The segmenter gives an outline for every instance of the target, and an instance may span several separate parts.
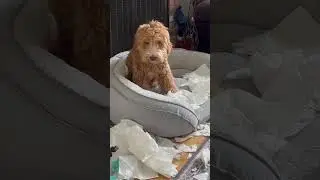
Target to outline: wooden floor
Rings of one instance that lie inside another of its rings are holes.
[[[196,145],[198,149],[207,141],[209,137],[201,136],[196,136],[198,137],[193,137],[183,142],[182,144],[184,144],[188,146]],[[183,167],[187,165],[189,161],[189,157],[188,159],[189,154],[194,154],[192,153],[188,153],[182,152],[180,157],[179,160],[174,159],[173,162],[173,164],[177,165],[177,170],[180,171]],[[154,180],[169,180],[172,178],[167,178],[161,175],[159,175],[159,177],[151,179]]]

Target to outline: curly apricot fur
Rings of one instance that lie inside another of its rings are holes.
[[[172,46],[168,30],[162,23],[158,21],[153,20],[146,24],[140,25],[135,34],[133,46],[129,54],[127,59],[126,64],[128,68],[128,73],[127,78],[144,89],[153,91],[155,87],[160,87],[160,93],[165,94],[169,92],[176,92],[177,88],[168,61],[168,57],[171,52]]]

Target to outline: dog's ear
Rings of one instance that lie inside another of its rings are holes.
[[[135,34],[135,38],[140,38],[138,37],[140,34],[144,34],[149,27],[150,29],[150,25],[148,24],[144,24],[140,25],[137,29]]]
[[[145,34],[146,30],[151,27],[150,26],[149,24],[143,24],[138,27],[134,36],[133,49],[134,49],[139,45],[140,37],[142,34]]]

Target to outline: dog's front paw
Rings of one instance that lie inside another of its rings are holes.
[[[171,93],[176,93],[178,91],[177,88],[173,87],[175,88],[162,89],[162,93],[160,93],[165,95]]]
[[[170,92],[175,93],[178,91],[176,87],[172,88],[171,88]]]

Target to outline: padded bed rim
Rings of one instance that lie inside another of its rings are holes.
[[[134,103],[137,104],[141,105],[142,104],[144,109],[155,111],[161,111],[157,108],[147,108],[153,105],[149,104],[140,101],[140,102],[135,99],[129,98],[128,95],[124,95],[126,94],[122,92],[115,86],[111,87],[124,97]],[[116,64],[120,62],[122,60],[117,56],[117,55],[113,57],[120,59],[120,60],[116,61],[112,67],[112,76],[114,77],[113,80],[116,80],[118,84],[120,84],[126,88],[129,92],[141,97],[146,98],[151,98],[143,95],[132,90],[123,84],[116,76],[114,71]],[[153,100],[161,103],[170,104],[177,107],[177,109],[181,108],[188,112],[188,114],[192,114],[199,123],[199,119],[195,112],[194,112],[187,108],[182,105],[178,104],[179,103],[168,102],[156,99],[151,99]],[[174,114],[175,115],[181,117],[181,114],[179,114],[172,112],[163,110],[162,112]],[[189,118],[187,119],[186,119],[190,125],[195,126],[190,122]],[[112,59],[111,57],[111,61],[115,61],[118,59]]]
[[[158,112],[170,114],[175,116],[179,116],[180,121],[184,121],[182,122],[189,124],[191,127],[196,128],[198,126],[199,122],[198,118],[197,117],[196,123],[192,123],[193,120],[191,120],[187,117],[190,117],[189,114],[184,116],[180,116],[175,113],[166,111],[161,111],[156,108],[149,108],[146,106],[139,106],[142,108],[148,111]],[[192,131],[185,131],[185,133],[183,134],[178,135],[180,136],[185,136],[190,134],[190,133],[195,130],[190,130]],[[135,104],[140,104],[138,103],[137,103],[131,99],[129,100],[127,97],[123,96],[122,97],[124,98]],[[112,88],[113,90],[117,92],[117,93],[122,95],[116,88]],[[177,136],[162,136],[165,137],[172,138]],[[140,123],[134,119],[130,118],[132,120],[138,123]],[[124,119],[127,119],[127,117],[124,117]],[[112,90],[109,91],[112,92]],[[111,105],[112,107],[112,102]],[[112,122],[112,119],[111,120]]]

